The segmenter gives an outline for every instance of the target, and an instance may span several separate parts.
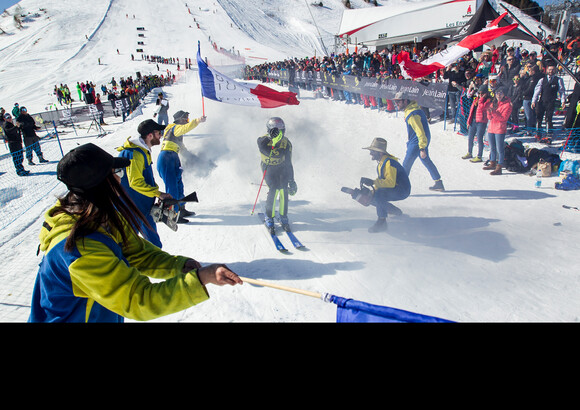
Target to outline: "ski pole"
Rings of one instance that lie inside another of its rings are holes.
[[[265,178],[266,173],[270,163],[270,160],[274,147],[273,145],[268,158],[268,162],[266,165],[261,182],[259,188],[255,202],[251,212],[251,215],[254,215],[254,211],[257,203],[263,182]]]

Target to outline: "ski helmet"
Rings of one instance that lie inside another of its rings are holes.
[[[281,131],[285,132],[285,125],[283,120],[279,117],[273,117],[268,120],[267,125],[267,131],[270,133],[272,129],[276,128]]]

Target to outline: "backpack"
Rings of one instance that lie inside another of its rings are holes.
[[[504,153],[504,165],[507,170],[511,172],[521,173],[525,172],[529,169],[528,164],[526,160],[524,146],[522,142],[517,139],[513,139],[510,143],[506,143]]]

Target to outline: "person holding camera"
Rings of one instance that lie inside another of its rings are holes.
[[[392,201],[397,201],[405,199],[410,195],[411,185],[407,174],[397,158],[387,152],[387,141],[383,138],[375,138],[369,147],[362,148],[370,151],[371,160],[377,161],[377,179],[362,177],[360,181],[361,187],[366,186],[371,187],[374,191],[373,199],[370,204],[376,207],[378,220],[368,230],[369,234],[388,230],[386,221],[389,211],[401,212],[398,208],[390,203]]]

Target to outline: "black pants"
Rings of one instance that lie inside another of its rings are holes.
[[[8,143],[9,148],[15,168],[17,172],[21,172],[24,171],[23,162],[24,156],[24,152],[21,144],[19,143]]]
[[[275,216],[275,200],[278,198],[280,216],[287,216],[288,208],[288,183],[289,181],[286,167],[282,165],[278,166],[270,165],[266,170],[265,181],[269,189],[266,201],[266,216],[271,217]],[[262,165],[263,172],[266,169],[264,163]]]
[[[552,120],[554,112],[555,106],[555,100],[551,101],[543,101],[539,100],[537,104],[535,108],[536,108],[536,128],[540,131],[544,115],[546,121],[547,129],[549,132],[553,130],[553,124]]]

